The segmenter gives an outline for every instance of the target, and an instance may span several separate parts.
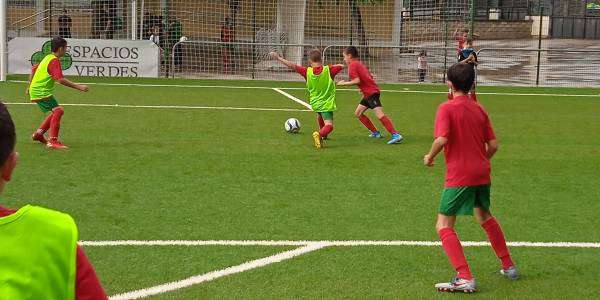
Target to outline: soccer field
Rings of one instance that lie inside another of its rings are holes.
[[[446,87],[439,85],[382,85],[384,109],[407,139],[400,145],[385,145],[386,139],[373,140],[352,113],[361,96],[354,90],[338,89],[335,129],[323,150],[314,150],[310,134],[316,126],[314,113],[273,88],[279,88],[293,98],[307,99],[302,83],[247,81],[205,81],[193,80],[78,78],[74,81],[92,83],[87,94],[57,86],[56,97],[65,108],[61,133],[69,151],[49,151],[29,138],[42,120],[42,112],[26,102],[24,77],[13,77],[11,82],[0,83],[0,97],[8,106],[17,126],[20,164],[2,199],[2,205],[15,208],[30,203],[68,212],[78,221],[80,239],[108,294],[120,299],[151,295],[156,299],[217,299],[412,298],[454,297],[437,293],[432,284],[450,279],[454,272],[438,244],[434,224],[444,177],[443,155],[439,157],[434,168],[423,167],[422,158],[431,145],[435,108],[445,100]],[[474,298],[596,298],[600,267],[600,89],[479,87],[478,98],[491,116],[501,148],[492,162],[492,211],[504,228],[514,260],[524,276],[513,283],[497,275],[499,264],[491,248],[480,243],[467,243],[466,254],[479,286]],[[473,218],[461,217],[456,228],[462,241],[483,242],[487,237]],[[282,123],[291,116],[299,119],[303,126],[299,134],[285,134]]]

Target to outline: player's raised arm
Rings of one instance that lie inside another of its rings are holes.
[[[274,59],[278,60],[279,62],[292,69],[295,69],[296,65],[296,64],[293,63],[280,56],[277,52],[270,52],[270,56]]]
[[[79,84],[73,82],[65,78],[62,78],[57,81],[57,82],[64,86],[72,88],[83,92],[87,92],[89,89],[89,87],[87,85]]]
[[[359,85],[360,83],[361,82],[359,77],[357,77],[353,79],[348,81],[344,80],[341,80],[337,82],[337,85],[340,86],[346,86],[355,85]]]

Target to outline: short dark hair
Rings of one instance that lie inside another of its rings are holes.
[[[473,38],[467,38],[466,41],[467,44],[471,44],[472,46],[473,42]]]
[[[322,62],[322,54],[320,50],[316,49],[313,49],[309,51],[308,56],[309,60],[313,62]]]
[[[353,57],[354,58],[355,58],[359,57],[359,53],[357,48],[354,46],[347,46],[343,51],[344,53]]]
[[[54,37],[51,41],[51,48],[52,52],[54,52],[58,51],[59,48],[62,48],[67,46],[67,42],[64,38],[60,37]]]
[[[467,28],[466,28],[464,29],[463,30],[464,33],[468,33],[471,31]]]
[[[4,165],[4,164],[9,156],[14,150],[16,139],[15,129],[13,121],[4,103],[0,102],[0,166]]]
[[[449,68],[447,72],[447,79],[451,82],[455,89],[468,93],[471,89],[473,85],[475,75],[474,68],[471,64],[463,63],[456,63]]]

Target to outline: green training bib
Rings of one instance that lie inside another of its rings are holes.
[[[53,54],[47,54],[42,60],[39,64],[33,76],[30,84],[29,89],[30,100],[36,100],[46,98],[52,95],[54,88],[54,81],[52,77],[48,71],[48,65],[52,60],[58,58]]]
[[[44,299],[71,300],[75,299],[77,236],[77,229],[74,221],[69,215],[40,207],[26,205],[13,214],[0,218],[0,299]]]
[[[310,99],[309,101],[312,108],[315,112],[321,112],[336,111],[335,97],[336,89],[335,82],[331,79],[329,66],[324,66],[321,74],[315,75],[312,67],[307,67],[307,85],[310,95]]]

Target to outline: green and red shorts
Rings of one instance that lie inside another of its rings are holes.
[[[333,111],[327,111],[325,112],[317,112],[323,119],[324,120],[328,120],[333,121]]]
[[[59,106],[58,102],[57,101],[54,97],[55,96],[50,96],[50,97],[40,100],[36,101],[32,101],[37,104],[41,111],[45,113],[50,112],[55,108]]]
[[[489,211],[490,205],[490,184],[485,184],[487,185],[468,186],[445,188],[442,194],[440,206],[438,212],[444,215],[450,216],[463,215],[473,215],[473,209],[476,207],[480,208],[486,211]]]

